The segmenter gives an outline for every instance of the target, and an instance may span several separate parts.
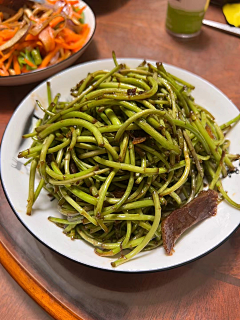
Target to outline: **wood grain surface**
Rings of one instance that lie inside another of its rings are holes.
[[[177,320],[186,319],[240,320],[240,252],[239,247],[240,231],[235,232],[224,244],[211,253],[201,259],[179,268],[167,271],[149,274],[119,274],[92,269],[73,262],[51,251],[36,240],[21,224],[12,211],[0,186],[0,260],[3,266],[27,293],[22,290],[6,273],[0,266],[0,318],[4,320],[24,319],[43,320],[52,318],[31,301],[29,295],[52,316],[57,319],[112,320],[158,319]],[[236,105],[240,108],[240,65],[239,61],[240,39],[203,26],[200,36],[190,41],[180,41],[168,35],[164,29],[167,0],[145,0],[87,0],[97,16],[97,29],[93,41],[77,63],[92,60],[110,57],[113,48],[119,57],[132,57],[159,60],[183,68],[199,75],[212,83],[225,93]],[[37,84],[0,88],[0,139],[13,112],[20,102]],[[207,19],[225,22],[220,8],[210,7],[206,15]]]

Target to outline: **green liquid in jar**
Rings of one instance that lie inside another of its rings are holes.
[[[189,12],[187,11],[174,8],[169,4],[168,3],[167,15],[166,24],[166,28],[173,33],[180,34],[192,34],[196,33],[200,30],[205,12],[204,10],[199,11],[195,12]]]

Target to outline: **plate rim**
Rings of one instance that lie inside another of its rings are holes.
[[[135,273],[139,274],[152,273],[165,271],[177,268],[186,265],[199,259],[207,255],[215,250],[223,244],[237,231],[240,226],[240,223],[220,242],[215,246],[211,248],[203,253],[193,258],[183,262],[170,266],[162,268],[158,268],[146,270],[120,270],[116,268],[112,269],[105,268],[96,266],[79,261],[76,260],[70,257],[66,254],[60,252],[56,249],[52,248],[49,244],[45,243],[42,239],[38,238],[24,222],[15,210],[13,205],[10,200],[2,178],[2,147],[6,133],[11,122],[20,107],[31,94],[45,83],[49,81],[63,73],[68,72],[73,69],[81,67],[84,65],[99,63],[104,62],[110,62],[114,61],[110,58],[105,59],[91,60],[65,69],[43,81],[30,91],[23,100],[22,100],[14,111],[4,131],[0,147],[0,178],[5,197],[12,210],[14,214],[20,222],[25,228],[35,239],[48,248],[54,252],[76,263],[95,269],[103,271],[111,272],[124,273]],[[174,65],[162,62],[166,66],[173,67],[179,70],[190,74],[198,78],[217,91],[227,99],[238,112],[240,111],[233,102],[219,89],[214,85],[200,76],[192,72],[185,69],[180,68]],[[126,57],[117,59],[120,61],[126,60],[130,61],[143,60],[140,58],[129,58]],[[147,59],[147,61],[152,62],[157,62],[151,59]]]

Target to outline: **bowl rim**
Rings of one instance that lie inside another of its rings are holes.
[[[90,11],[93,16],[94,20],[94,24],[92,34],[90,38],[87,41],[82,48],[68,57],[68,58],[61,61],[50,66],[40,69],[36,70],[32,70],[31,72],[24,73],[16,75],[10,75],[6,77],[0,77],[0,82],[1,84],[1,80],[8,79],[18,78],[23,77],[29,76],[32,74],[40,73],[53,68],[60,65],[65,62],[69,60],[81,52],[86,49],[86,48],[91,42],[94,36],[96,29],[97,24],[96,20],[96,16],[94,12],[90,6],[89,5],[89,4],[84,1],[81,0],[82,3],[83,1],[83,5],[90,9]],[[79,2],[81,1],[79,0],[78,0]]]
[[[125,274],[143,274],[161,272],[166,271],[187,265],[202,258],[215,250],[227,241],[240,227],[240,223],[221,241],[213,247],[199,255],[189,260],[184,261],[174,265],[156,269],[142,270],[120,270],[116,268],[112,269],[105,268],[96,266],[76,260],[61,252],[56,249],[52,248],[49,244],[38,237],[25,223],[20,217],[15,210],[13,205],[10,200],[2,178],[2,170],[1,166],[2,158],[2,143],[9,125],[13,117],[16,112],[20,107],[25,100],[37,89],[46,81],[44,80],[29,92],[22,100],[14,111],[5,129],[2,137],[2,141],[0,145],[0,179],[3,191],[6,199],[14,214],[27,231],[38,241],[45,247],[49,249],[53,252],[57,254],[78,264],[94,269],[105,272],[111,272]],[[183,71],[193,75],[199,78],[227,98],[228,101],[239,111],[237,107],[223,92],[210,82],[206,80],[200,76],[190,71],[168,63],[162,63],[167,66],[172,66]],[[76,66],[72,66],[53,75],[46,80],[48,81],[60,74],[83,65],[87,65],[95,62],[112,61],[112,58],[107,58],[103,59],[95,60],[88,61]],[[137,58],[119,57],[118,60],[141,60],[141,58]],[[155,60],[151,59],[147,60],[151,62]]]

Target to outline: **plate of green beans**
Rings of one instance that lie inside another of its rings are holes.
[[[17,217],[32,235],[45,245],[68,258],[83,264],[100,269],[124,272],[145,272],[169,269],[194,260],[213,250],[231,235],[240,224],[240,201],[238,172],[240,143],[239,110],[224,94],[211,84],[198,76],[173,66],[153,61],[143,61],[139,59],[117,59],[113,53],[113,59],[93,61],[68,69],[54,76],[34,89],[21,103],[11,118],[4,135],[1,147],[1,177],[6,196]],[[174,211],[193,200],[201,191],[209,188],[219,192],[219,203],[216,215],[197,224],[182,235],[175,245],[175,252],[170,256],[164,252],[161,225],[162,221]]]

